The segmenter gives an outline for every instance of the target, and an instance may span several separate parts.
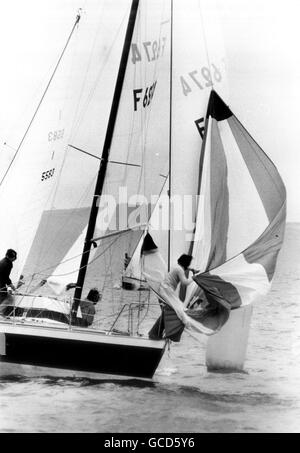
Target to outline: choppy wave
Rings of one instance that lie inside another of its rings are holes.
[[[37,378],[27,378],[19,374],[8,374],[0,378],[0,432],[120,432],[124,433],[145,432],[281,432],[299,432],[300,408],[299,380],[300,376],[300,318],[299,305],[300,283],[300,224],[288,225],[285,244],[280,256],[279,263],[273,287],[269,295],[255,307],[249,341],[245,373],[207,373],[204,363],[205,345],[196,343],[192,338],[185,336],[180,344],[175,344],[165,355],[153,380],[106,378],[93,379],[63,376],[57,377],[50,375]]]

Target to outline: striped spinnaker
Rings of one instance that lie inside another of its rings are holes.
[[[282,180],[274,164],[224,103],[215,91],[211,92],[207,114],[206,133],[203,145],[203,167],[201,171],[201,184],[195,238],[193,246],[193,256],[200,271],[193,279],[206,292],[214,288],[233,308],[253,302],[258,296],[266,293],[269,289],[274,274],[277,257],[283,241],[286,213],[286,191]]]

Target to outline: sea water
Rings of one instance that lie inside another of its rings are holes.
[[[283,248],[280,255],[272,290],[264,300],[255,304],[249,340],[245,372],[225,374],[207,372],[205,365],[205,337],[200,343],[184,332],[181,342],[172,344],[170,350],[166,352],[152,381],[100,377],[95,380],[77,377],[65,378],[50,376],[39,378],[29,378],[19,375],[12,375],[0,378],[0,433],[30,432],[39,433],[71,432],[88,433],[211,433],[300,432],[300,310],[299,306],[300,284],[300,224],[288,224]]]

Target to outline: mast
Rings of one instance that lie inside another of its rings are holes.
[[[198,185],[197,194],[199,197],[200,193],[202,184],[203,170],[204,161],[206,144],[209,118],[209,114],[211,106],[211,96],[210,94],[209,102],[206,115],[204,129],[204,134],[201,148],[199,164],[199,172]],[[196,227],[197,213],[198,209],[196,210],[195,219],[195,225],[193,233],[193,238],[190,243],[189,248],[188,254],[192,254],[194,243],[194,237],[196,229]]]
[[[212,101],[210,96],[205,121],[204,131],[204,135],[202,141],[200,156],[199,165],[199,170],[198,187],[197,194],[199,197],[200,193],[202,184],[203,170],[204,161],[206,144],[208,127],[209,118],[209,114],[211,106]],[[194,246],[194,240],[196,229],[197,214],[198,208],[197,208],[195,216],[195,226],[193,232],[193,237],[191,241],[190,241],[188,253],[190,255],[192,255]],[[181,301],[185,301],[186,295],[187,287],[180,285],[179,297]],[[185,272],[187,278],[189,271]]]
[[[171,199],[172,193],[171,189],[172,179],[172,114],[173,92],[173,0],[171,0],[171,32],[170,41],[171,39],[170,46],[170,99],[169,122],[169,180],[169,186],[168,190],[169,202],[169,218],[168,241],[168,271],[170,270],[171,252],[171,236],[172,214],[172,206]]]
[[[87,230],[78,276],[72,309],[74,318],[76,315],[80,301],[90,254],[97,217],[98,211],[98,199],[102,194],[109,156],[119,105],[123,84],[125,76],[130,47],[137,15],[139,0],[132,0],[131,8],[121,58],[111,108],[102,154],[100,166],[96,183],[94,195]]]

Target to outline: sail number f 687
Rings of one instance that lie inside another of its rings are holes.
[[[156,80],[150,87],[146,87],[145,91],[143,88],[138,89],[134,89],[133,91],[134,103],[134,111],[137,111],[137,107],[139,102],[143,99],[142,104],[143,102],[143,107],[146,108],[151,103],[154,93],[157,82]]]

